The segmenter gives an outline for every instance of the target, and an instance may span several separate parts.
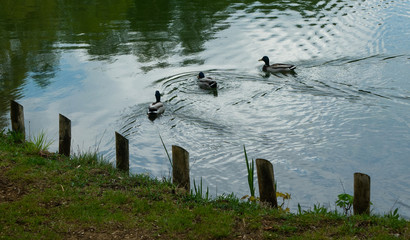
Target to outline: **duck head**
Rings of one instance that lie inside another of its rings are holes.
[[[160,102],[160,99],[161,95],[159,91],[158,90],[155,92],[156,102]]]
[[[198,75],[198,79],[204,78],[205,76],[203,72],[200,72]]]
[[[269,58],[267,56],[263,56],[259,61],[264,61],[265,63],[265,65],[269,66]]]

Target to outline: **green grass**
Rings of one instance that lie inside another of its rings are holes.
[[[45,132],[43,131],[42,131],[36,136],[34,136],[32,140],[30,138],[29,140],[25,145],[25,146],[29,152],[39,153],[45,151],[49,150],[48,149],[54,141],[52,140],[48,140],[48,139]]]
[[[193,189],[191,189],[191,196],[198,201],[209,201],[210,199],[209,193],[209,189],[207,186],[206,192],[204,192],[203,187],[202,179],[201,177],[200,182],[197,186],[195,179],[193,181]]]
[[[409,222],[400,218],[397,211],[381,216],[346,216],[318,205],[309,210],[301,210],[295,214],[262,207],[258,204],[240,200],[233,194],[223,194],[211,199],[207,196],[200,181],[192,193],[176,188],[167,180],[153,179],[146,175],[128,175],[113,168],[112,164],[104,161],[96,152],[85,152],[76,154],[69,158],[43,150],[39,152],[28,149],[25,142],[16,142],[10,135],[0,132],[0,188],[0,239],[75,239],[80,238],[103,239],[123,238],[198,239],[321,239],[327,238],[346,239],[410,239]]]
[[[252,158],[251,162],[249,162],[246,150],[245,145],[243,145],[243,148],[245,159],[247,169],[248,177],[248,185],[250,190],[250,194],[249,201],[254,201],[256,200],[255,195],[254,176],[254,161]]]

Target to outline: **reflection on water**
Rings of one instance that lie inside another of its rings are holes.
[[[24,105],[26,120],[32,135],[44,128],[56,139],[58,112],[72,119],[74,145],[83,150],[95,144],[108,160],[115,161],[114,130],[124,134],[130,141],[131,168],[135,172],[146,172],[159,177],[169,174],[168,161],[158,135],[163,138],[166,145],[178,144],[190,152],[192,178],[202,178],[215,194],[234,192],[239,196],[247,193],[246,169],[242,150],[244,144],[251,158],[265,158],[273,162],[280,191],[292,193],[293,210],[299,202],[305,209],[316,203],[333,204],[338,194],[343,191],[341,184],[351,193],[353,172],[363,172],[372,176],[372,199],[376,213],[388,212],[395,202],[404,216],[410,217],[408,182],[410,129],[409,116],[410,87],[408,83],[410,51],[408,43],[410,31],[402,27],[410,22],[408,3],[389,1],[240,1],[131,1],[65,1],[45,0],[40,6],[27,1],[17,4],[10,0],[4,0],[0,12],[0,127],[8,127],[8,103],[14,98]],[[263,73],[258,58],[268,55],[272,62],[284,62],[298,65],[295,74]],[[152,121],[146,117],[147,107],[157,89],[161,91],[166,107],[164,114]],[[218,81],[218,91],[203,90],[196,85],[196,76],[200,70]]]

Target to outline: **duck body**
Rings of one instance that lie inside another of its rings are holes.
[[[265,64],[264,65],[262,69],[263,71],[272,72],[288,72],[293,71],[296,67],[295,65],[289,64],[277,63],[270,65],[269,64],[269,58],[266,56],[265,56],[258,61],[264,61]]]
[[[165,108],[162,102],[155,102],[150,104],[148,114],[151,115],[156,115],[160,114],[164,112]]]
[[[157,116],[165,111],[165,107],[163,103],[160,100],[160,95],[159,91],[156,91],[155,95],[156,99],[156,102],[151,103],[148,108],[148,115],[151,116]]]
[[[205,76],[201,71],[197,77],[197,83],[200,88],[207,90],[216,89],[217,87],[217,82],[210,77],[205,77]]]

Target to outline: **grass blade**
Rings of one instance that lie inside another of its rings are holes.
[[[245,145],[243,145],[245,158],[246,163],[247,167],[248,177],[248,184],[250,189],[251,197],[255,197],[254,177],[254,162],[253,158],[250,165],[246,151]]]
[[[161,140],[163,146],[167,155],[169,162],[171,166],[172,168],[173,166],[172,161],[169,154],[167,149],[162,138],[160,134],[159,135],[159,136]]]

